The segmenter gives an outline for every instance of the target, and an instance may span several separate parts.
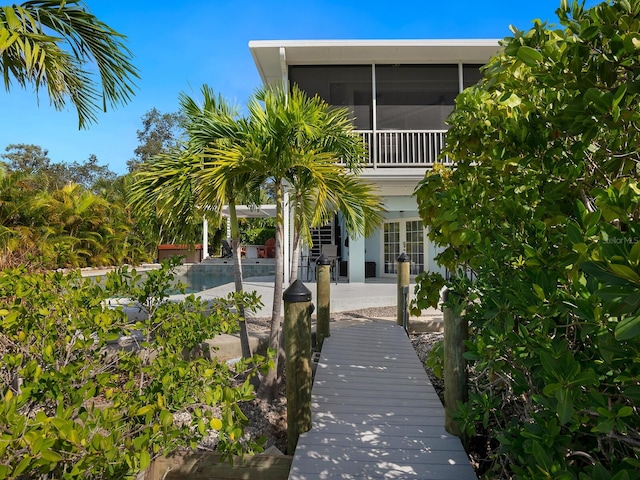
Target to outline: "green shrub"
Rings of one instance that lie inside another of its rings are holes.
[[[231,308],[240,301],[249,305],[257,301],[254,295],[236,296],[216,300],[210,305],[190,295],[184,302],[168,302],[168,292],[173,280],[172,265],[163,264],[159,270],[150,272],[144,282],[134,270],[121,269],[110,274],[104,286],[74,273],[66,275],[59,272],[36,274],[17,269],[0,272],[0,342],[2,398],[0,402],[0,478],[48,476],[58,478],[129,478],[148,466],[153,458],[181,446],[194,448],[200,439],[212,429],[218,431],[218,450],[229,455],[260,450],[260,445],[243,439],[244,418],[237,402],[252,399],[255,395],[248,379],[266,359],[256,357],[233,372],[226,363],[191,354],[204,340],[236,328],[238,319]],[[124,294],[149,316],[132,324],[121,307],[108,308],[109,299]],[[236,386],[232,380],[237,373],[248,374],[246,382]],[[124,336],[130,338],[126,348],[118,344]]]
[[[451,117],[445,154],[456,164],[456,170],[441,169],[428,174],[416,193],[422,218],[430,227],[430,238],[445,248],[438,259],[452,272],[469,265],[474,271],[474,283],[459,277],[448,282],[453,294],[450,306],[463,313],[471,326],[466,355],[475,373],[470,384],[469,401],[458,407],[457,417],[470,442],[478,431],[488,431],[487,474],[489,478],[606,480],[640,478],[640,172],[638,158],[640,109],[638,29],[640,22],[640,0],[619,0],[585,9],[577,2],[564,2],[558,11],[562,28],[550,29],[537,21],[529,32],[514,31],[514,36],[504,40],[504,50],[485,66],[483,81],[459,95]],[[424,279],[426,289],[439,286],[435,279]],[[424,292],[417,297],[423,302],[434,297]]]
[[[241,233],[241,240],[243,244],[248,245],[264,245],[269,238],[275,238],[275,227],[270,227],[260,227],[248,229],[242,232]]]

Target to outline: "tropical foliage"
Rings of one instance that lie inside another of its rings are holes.
[[[33,268],[55,268],[111,265],[127,263],[136,264],[150,259],[151,243],[155,238],[142,229],[145,225],[136,220],[127,206],[127,177],[113,178],[113,174],[96,165],[94,157],[85,164],[43,164],[38,168],[26,170],[13,169],[0,172],[0,267],[24,265]],[[86,187],[71,181],[80,172],[85,172]]]
[[[144,279],[134,270],[121,269],[110,274],[103,284],[74,274],[55,273],[34,274],[22,269],[0,271],[0,386],[2,394],[0,398],[0,478],[134,478],[136,473],[146,468],[153,458],[181,446],[195,447],[203,437],[210,436],[209,445],[226,454],[240,454],[260,450],[260,441],[244,438],[243,426],[246,420],[237,402],[251,400],[255,395],[249,379],[266,359],[255,357],[251,363],[240,363],[232,369],[225,363],[197,352],[203,340],[236,330],[238,319],[232,307],[253,305],[258,299],[249,295],[235,295],[206,304],[191,295],[182,302],[168,302],[169,289],[173,288],[172,264],[164,264]],[[121,306],[108,307],[108,298],[125,295],[142,311],[141,320],[129,320]],[[243,382],[233,382],[236,374],[248,379]]]
[[[295,279],[297,254],[300,238],[309,238],[309,228],[322,225],[337,211],[341,211],[347,219],[346,224],[352,237],[364,234],[380,222],[383,209],[380,198],[374,193],[372,187],[357,177],[359,163],[363,160],[361,140],[353,134],[346,109],[332,108],[318,97],[310,98],[295,85],[290,89],[280,85],[259,89],[249,104],[249,118],[236,140],[209,150],[202,169],[197,171],[198,189],[223,192],[232,184],[248,184],[243,179],[248,177],[264,183],[269,181],[273,188],[276,207],[276,270],[269,347],[279,351],[280,343],[281,300],[283,293],[284,263],[283,255],[285,194],[290,194],[294,221],[294,249],[292,253],[292,272]],[[279,383],[276,369],[272,370],[262,384],[258,393],[265,398],[274,397]]]
[[[264,191],[271,188],[277,208],[275,226],[276,250],[276,270],[270,348],[278,350],[280,341],[280,308],[283,289],[284,195],[289,193],[293,200],[295,243],[298,247],[303,238],[309,241],[309,228],[323,224],[337,211],[343,212],[350,235],[366,234],[381,221],[382,204],[369,185],[356,177],[363,150],[360,140],[351,133],[353,128],[345,110],[332,108],[318,98],[309,98],[296,87],[289,90],[281,86],[259,90],[249,104],[249,116],[243,117],[205,85],[202,90],[204,101],[202,106],[188,96],[181,96],[181,110],[188,139],[184,146],[167,154],[154,157],[152,161],[142,163],[137,171],[133,197],[136,207],[148,211],[154,205],[158,217],[167,219],[189,232],[206,214],[212,217],[225,205],[229,206],[236,272],[236,289],[241,292],[242,282],[240,266],[240,235],[235,209],[237,203],[259,204],[264,201]],[[262,384],[270,387],[260,390],[274,395],[277,382],[274,369]],[[292,254],[296,259],[297,249]]]
[[[9,91],[14,81],[22,88],[32,86],[36,93],[45,88],[53,106],[61,111],[69,100],[77,110],[80,129],[97,120],[96,112],[128,102],[133,92],[133,82],[137,76],[136,70],[130,62],[131,54],[123,43],[124,37],[99,20],[85,8],[80,0],[32,0],[21,3],[0,7],[0,72],[3,78],[5,89]],[[97,69],[98,82],[91,71]]]
[[[551,29],[538,22],[526,33],[514,29],[514,36],[503,41],[503,53],[493,58],[485,68],[482,83],[460,94],[450,121],[446,152],[458,165],[454,171],[443,169],[427,176],[416,192],[421,214],[434,240],[445,248],[439,259],[453,273],[473,269],[473,282],[461,274],[450,283],[456,298],[451,304],[469,320],[471,329],[467,355],[477,376],[471,384],[470,401],[458,406],[458,417],[470,443],[480,433],[491,436],[486,466],[489,478],[519,478],[610,479],[637,478],[640,470],[640,190],[639,180],[640,110],[640,0],[618,0],[585,10],[580,4],[564,1],[558,12],[561,28]],[[442,283],[428,276],[424,282],[436,287]]]

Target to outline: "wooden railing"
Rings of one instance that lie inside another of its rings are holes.
[[[452,164],[447,158],[439,158],[445,143],[446,130],[384,130],[375,132],[371,130],[358,130],[357,134],[361,135],[366,145],[367,151],[367,167],[374,168],[402,168],[413,167],[430,168],[438,161],[445,164]]]

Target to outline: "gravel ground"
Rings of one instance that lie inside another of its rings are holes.
[[[241,405],[241,409],[249,419],[249,424],[245,432],[254,439],[266,435],[267,441],[264,448],[276,447],[281,453],[287,453],[287,426],[286,399],[285,390],[283,384],[279,396],[272,404],[256,399],[251,402],[247,402]],[[331,322],[339,322],[345,320],[396,317],[396,306],[370,308],[346,312],[338,312],[331,315]],[[412,336],[412,342],[418,356],[423,364],[434,343],[442,339],[442,333],[425,333]],[[250,331],[264,330],[269,328],[270,318],[253,318],[248,321],[247,326]],[[442,399],[442,381],[436,378],[429,369],[425,368],[435,388]],[[207,438],[203,447],[210,449],[214,443],[211,438]]]

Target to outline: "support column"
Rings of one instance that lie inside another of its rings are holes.
[[[283,231],[283,254],[284,272],[283,285],[289,285],[291,268],[291,242],[292,242],[290,229],[291,219],[291,210],[289,200],[289,193],[285,190],[284,195],[283,222],[284,220]]]
[[[464,342],[467,338],[468,332],[468,322],[460,314],[455,314],[448,305],[449,291],[445,288],[441,293],[441,298],[444,321],[444,385],[445,427],[446,431],[459,437],[463,434],[460,426],[453,418],[453,413],[456,409],[458,402],[466,402],[468,398],[466,360],[464,356]]]
[[[321,254],[317,261],[317,277],[316,281],[317,293],[317,304],[318,308],[317,313],[317,350],[321,351],[322,345],[325,338],[330,336],[330,293],[331,271],[331,261],[325,254]]]
[[[311,327],[311,293],[298,278],[283,294],[284,304],[284,332],[287,376],[286,383],[288,436],[288,454],[293,456],[298,441],[299,435],[310,430],[311,426],[312,354]]]
[[[397,323],[399,325],[409,326],[405,324],[405,315],[407,315],[408,302],[404,290],[405,286],[408,289],[410,282],[410,260],[406,253],[403,252],[397,259]]]
[[[349,241],[349,254],[348,263],[349,283],[365,283],[365,237],[351,238],[350,236]]]
[[[202,250],[203,248],[202,258],[203,260],[209,257],[208,248],[208,222],[206,218],[203,218],[203,229]]]

